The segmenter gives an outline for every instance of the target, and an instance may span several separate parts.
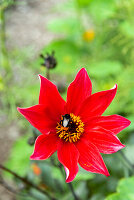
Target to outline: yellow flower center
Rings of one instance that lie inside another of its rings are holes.
[[[80,118],[79,116],[75,116],[72,112],[71,114],[68,114],[61,116],[61,119],[59,123],[57,123],[56,130],[57,133],[60,139],[64,139],[67,143],[68,140],[70,143],[75,142],[81,138],[79,137],[83,134],[84,130],[84,124]]]

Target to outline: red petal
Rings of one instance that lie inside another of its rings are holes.
[[[44,135],[42,135],[38,136],[38,137],[35,143],[35,147],[34,152],[30,157],[30,159],[35,160],[43,160],[48,158],[57,150],[57,146],[58,140],[57,135],[56,135],[52,133],[50,133],[50,134],[46,136]]]
[[[64,142],[61,141],[58,146],[58,158],[59,160],[63,165],[65,169],[66,173],[66,181],[67,183],[73,181],[73,180],[78,172],[79,168],[78,170],[78,163],[79,153],[77,149],[73,143],[66,142],[62,141]]]
[[[76,76],[75,80],[69,85],[67,93],[67,99],[66,112],[68,113],[72,113],[70,112],[76,113],[76,112],[78,109],[80,105],[87,97],[91,95],[92,90],[92,86],[90,78],[88,76],[87,72],[83,67],[78,73]]]
[[[80,154],[79,158],[79,162],[80,166],[86,170],[91,172],[96,173],[104,174],[105,176],[109,176],[109,173],[101,156],[96,146],[88,141],[85,140],[81,138],[81,139],[76,145],[76,146],[78,149]]]
[[[110,104],[115,96],[117,89],[117,85],[115,85],[115,87],[109,90],[104,91],[96,93],[87,98],[83,103],[80,110],[79,114],[84,121],[91,117],[95,116],[99,116],[99,115],[103,114],[103,113]]]
[[[56,123],[57,121],[55,120],[59,119],[57,120],[61,119],[59,118],[56,119],[55,112],[53,115],[53,111],[43,105],[37,105],[27,108],[17,108],[20,113],[36,128],[40,131],[40,132],[45,134],[46,133],[52,129],[53,129],[56,127]]]
[[[108,154],[114,153],[121,149],[125,147],[125,145],[123,145],[117,137],[116,135],[112,134],[111,135],[111,131],[106,130],[102,128],[99,128],[98,126],[98,128],[90,130],[83,135],[83,137],[90,141],[91,142],[98,148],[99,152],[103,153]]]
[[[95,127],[98,126],[103,128],[109,130],[115,134],[117,134],[124,129],[129,126],[131,122],[127,119],[119,115],[113,115],[109,116],[103,116],[95,117],[91,119],[88,121],[87,122],[89,130],[91,127]]]
[[[43,76],[39,75],[41,82],[40,91],[39,100],[39,104],[43,104],[51,106],[53,108],[54,112],[61,115],[63,111],[65,104],[65,102],[60,95],[58,91],[56,86],[51,82],[45,78]]]

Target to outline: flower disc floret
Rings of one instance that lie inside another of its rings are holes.
[[[58,122],[56,127],[56,131],[60,139],[62,139],[67,142],[67,141],[71,143],[73,142],[77,142],[77,140],[79,140],[81,135],[83,134],[84,130],[84,124],[80,118],[79,116],[75,116],[72,112],[69,116],[69,114],[67,114],[63,116],[61,116],[61,118],[60,122]],[[67,121],[66,126],[64,125],[64,121]],[[67,119],[66,117],[67,115]]]

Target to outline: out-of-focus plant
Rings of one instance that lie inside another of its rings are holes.
[[[2,97],[1,102],[6,108],[10,103],[12,101],[9,101],[11,95],[9,85],[12,79],[12,69],[9,60],[8,52],[6,44],[6,38],[5,21],[5,13],[6,9],[14,3],[14,1],[12,0],[2,0],[0,3],[0,75],[2,78],[0,80],[0,87],[1,85],[0,93],[2,93],[4,97],[4,100]]]
[[[97,34],[100,41],[99,49],[97,50],[103,50],[101,54],[108,57],[110,59],[114,59],[119,61],[125,66],[133,64],[134,56],[134,14],[133,16],[134,8],[134,0],[127,1],[121,0],[118,1],[114,0],[115,1],[111,1],[111,9],[110,7],[111,12],[109,12],[108,16],[103,19],[101,19],[101,23],[99,23],[98,18],[94,20],[95,24],[96,24],[98,33]],[[89,11],[90,13],[90,9],[89,7]]]
[[[10,65],[8,57],[8,53],[6,45],[6,39],[5,22],[5,10],[15,2],[12,0],[2,0],[0,3],[0,45],[1,43],[0,47],[1,57],[0,64],[4,71],[5,78],[4,76],[4,78],[5,82],[9,80],[12,74],[12,70]]]
[[[134,176],[133,176],[129,178],[125,178],[119,181],[117,188],[117,192],[108,196],[105,200],[133,200],[134,198],[134,189],[133,191],[134,185]]]

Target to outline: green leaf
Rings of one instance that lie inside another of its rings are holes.
[[[117,188],[117,192],[108,196],[105,200],[134,200],[134,176],[132,177],[120,180]]]

